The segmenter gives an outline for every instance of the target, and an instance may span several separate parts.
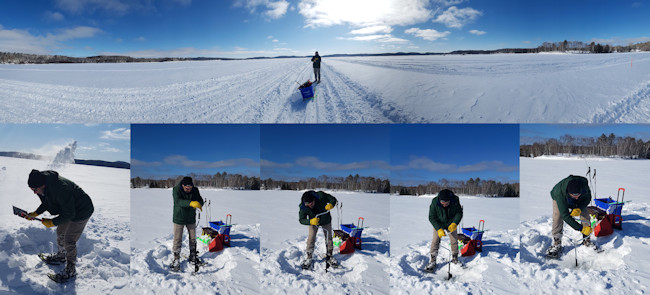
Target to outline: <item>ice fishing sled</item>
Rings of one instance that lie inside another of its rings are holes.
[[[613,233],[613,229],[622,230],[622,208],[624,204],[624,200],[625,188],[619,188],[617,194],[617,198],[615,202],[611,197],[605,198],[598,198],[594,199],[595,206],[588,206],[589,213],[591,217],[592,228],[594,229],[594,235],[597,237],[606,236]]]
[[[232,214],[227,214],[224,222],[220,220],[218,221],[209,221],[209,227],[203,227],[201,237],[197,238],[208,245],[209,252],[217,252],[222,250],[226,247],[230,247],[230,230],[232,226]]]
[[[299,88],[298,88],[301,93],[303,100],[303,101],[314,97],[314,94],[313,83],[308,80],[308,81],[300,85]]]
[[[484,231],[485,220],[480,220],[479,223],[478,228],[472,227],[462,228],[462,233],[458,235],[459,245],[461,256],[471,256],[473,255],[477,252],[475,251],[482,252],[482,246],[483,248],[482,238]]]
[[[364,217],[359,217],[356,225],[352,223],[348,224],[340,224],[340,230],[334,230],[334,245],[339,247],[339,254],[350,254],[354,252],[355,248],[361,250],[362,248],[362,241],[361,236],[364,226],[363,228]]]

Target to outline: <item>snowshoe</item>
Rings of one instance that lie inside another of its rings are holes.
[[[423,271],[427,273],[435,273],[437,269],[437,265],[435,261],[436,260],[431,260],[423,269]]]
[[[555,244],[548,248],[546,255],[548,258],[557,259],[561,256],[562,252],[562,246],[559,244]]]
[[[180,260],[178,258],[174,258],[174,259],[170,265],[170,270],[176,272],[180,272],[181,270]]]
[[[56,252],[58,253],[51,254],[39,253],[38,256],[41,260],[47,264],[54,265],[58,265],[63,264],[66,262],[66,258],[64,254],[61,252]]]
[[[57,274],[51,273],[47,275],[49,278],[58,283],[64,283],[76,277],[76,270],[74,266],[70,267],[71,266],[67,266],[62,272]]]
[[[308,257],[309,258],[305,258],[301,264],[301,266],[303,270],[307,270],[311,268],[313,263],[313,262],[312,258]]]
[[[332,256],[327,256],[325,260],[326,260],[326,264],[333,268],[339,268],[341,267],[338,261]]]
[[[588,248],[592,249],[598,253],[600,253],[604,251],[604,250],[599,247],[599,246],[594,243],[589,239],[584,239],[582,245]]]

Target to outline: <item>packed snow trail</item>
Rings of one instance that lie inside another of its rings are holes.
[[[596,123],[613,122],[644,123],[650,121],[650,96],[647,91],[650,80],[650,52],[605,54],[519,54],[354,57],[324,57],[322,65],[322,82],[316,86],[317,96],[314,100],[303,101],[296,84],[313,78],[312,66],[308,58],[119,64],[0,65],[0,122],[17,123],[92,123],[109,122],[142,123],[435,123],[527,123]]]

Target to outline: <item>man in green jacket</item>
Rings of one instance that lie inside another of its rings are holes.
[[[59,215],[53,219],[42,218],[42,224],[49,228],[56,226],[58,251],[50,255],[39,255],[43,261],[49,264],[59,264],[66,263],[65,269],[58,275],[62,280],[66,280],[76,275],[77,243],[81,236],[89,219],[94,211],[94,206],[89,196],[78,186],[73,182],[61,176],[55,171],[44,171],[32,170],[29,175],[28,184],[32,191],[41,199],[41,205],[33,212],[28,215],[35,218],[47,210],[51,215]]]
[[[321,58],[317,51],[316,51],[314,56],[313,56],[311,60],[313,64],[313,68],[315,76],[315,80],[314,83],[320,83],[321,81],[320,68]]]
[[[331,216],[329,212],[337,203],[337,199],[331,195],[320,191],[316,192],[312,190],[306,192],[302,195],[299,213],[299,223],[309,226],[309,230],[306,249],[306,257],[302,264],[303,269],[308,269],[312,264],[312,258],[318,227],[322,227],[325,239],[327,253],[326,260],[332,267],[338,267],[338,263],[332,254],[333,250],[333,244],[331,220]]]
[[[449,232],[449,236],[451,244],[452,258],[452,263],[459,263],[458,258],[458,238],[456,230],[463,216],[463,209],[459,201],[459,197],[454,194],[451,190],[443,189],[438,194],[432,201],[429,210],[429,220],[434,229],[433,238],[430,250],[430,261],[424,270],[430,272],[435,271],[436,265],[436,259],[438,252],[440,242],[442,237],[446,236],[445,230]]]
[[[587,246],[594,246],[589,237],[592,230],[590,226],[590,217],[587,208],[591,200],[591,193],[589,188],[588,181],[585,177],[570,175],[562,180],[554,186],[550,193],[552,198],[553,215],[552,220],[552,234],[553,242],[552,246],[548,248],[547,255],[553,257],[557,257],[562,249],[561,243],[563,227],[564,221],[575,230],[582,232],[584,240],[583,244]],[[573,218],[580,215],[581,225]]]
[[[182,241],[183,230],[187,227],[189,238],[189,248],[190,252],[188,260],[192,263],[196,263],[198,259],[196,247],[196,224],[195,209],[202,210],[202,206],[204,202],[199,192],[198,188],[194,186],[193,181],[191,177],[184,177],[173,189],[173,199],[174,203],[173,212],[173,233],[174,231],[173,248],[174,260],[170,266],[173,270],[180,271],[180,253]]]

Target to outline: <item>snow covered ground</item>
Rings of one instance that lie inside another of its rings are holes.
[[[50,168],[50,163],[43,161],[0,157],[0,202],[3,207],[0,214],[0,293],[8,292],[19,294],[132,294],[128,286],[130,271],[130,258],[129,181],[130,171],[126,169],[109,168],[70,164],[60,166],[56,169],[61,175],[75,182],[91,197],[95,210],[78,243],[77,277],[73,282],[61,285],[50,280],[45,274],[60,271],[64,266],[50,266],[43,263],[36,255],[41,252],[53,252],[57,250],[55,229],[48,229],[37,221],[29,221],[13,215],[12,205],[31,212],[39,206],[40,202],[26,184],[31,169],[45,170]]]
[[[357,250],[351,254],[338,254],[338,248],[334,246],[334,256],[340,263],[342,268],[326,272],[323,260],[315,256],[325,254],[325,245],[322,230],[318,234],[315,246],[314,269],[306,271],[300,270],[300,264],[305,255],[307,227],[298,222],[299,204],[303,191],[261,191],[259,203],[264,209],[260,215],[262,226],[261,294],[389,294],[389,288],[389,199],[387,194],[375,194],[329,191],[342,205],[340,214],[337,208],[331,210],[333,229],[339,229],[339,224],[357,223],[358,217],[363,217],[365,228],[362,233],[362,250]]]
[[[199,256],[208,264],[200,268],[198,273],[186,262],[182,264],[183,271],[179,273],[171,272],[168,267],[173,258],[172,249],[173,234],[172,229],[173,202],[171,189],[132,189],[131,225],[132,229],[131,285],[133,291],[142,294],[255,294],[260,292],[260,226],[257,220],[258,216],[255,204],[259,196],[259,191],[240,191],[209,189],[200,189],[200,193],[206,202],[210,201],[211,221],[224,220],[227,214],[231,214],[234,225],[231,229],[231,246],[219,252],[209,252],[206,244],[198,243]],[[187,231],[185,229],[181,251],[181,257],[189,255]],[[206,226],[208,207],[202,211],[199,222],[200,227]],[[197,229],[197,236],[201,232]]]
[[[0,121],[5,122],[43,122],[90,123],[94,122],[155,123],[189,122],[214,123],[379,123],[455,122],[493,123],[560,122],[568,123],[647,122],[650,118],[650,52],[608,54],[520,54],[364,57],[325,57],[322,66],[323,82],[316,87],[315,100],[303,102],[296,83],[310,79],[313,74],[308,58],[223,61],[111,64],[0,65]]]
[[[449,292],[456,294],[535,294],[522,291],[523,283],[520,279],[519,270],[517,266],[519,259],[519,210],[520,198],[486,198],[470,196],[459,196],[464,210],[464,216],[459,227],[477,227],[480,220],[485,220],[486,232],[483,237],[483,251],[473,256],[458,258],[468,266],[465,270],[453,264],[450,271],[453,276],[451,280],[446,280],[448,273],[448,262],[450,258],[449,238],[443,236],[437,260],[440,269],[434,274],[427,274],[421,271],[429,260],[429,252],[434,229],[428,219],[429,206],[435,195],[416,196],[402,196],[392,195],[390,199],[390,230],[391,268],[390,278],[391,294],[445,294]]]
[[[650,275],[647,264],[650,259],[648,248],[650,244],[650,188],[647,183],[650,172],[650,160],[629,160],[598,158],[585,158],[538,157],[540,158],[520,158],[521,188],[521,269],[519,276],[521,284],[532,294],[643,294],[649,293]],[[596,193],[598,198],[616,197],[618,188],[625,188],[625,200],[630,202],[624,205],[622,213],[623,220],[622,231],[617,230],[611,235],[594,239],[604,250],[601,254],[582,247],[577,248],[577,268],[575,248],[569,240],[581,238],[579,233],[565,225],[563,241],[563,257],[559,260],[547,260],[542,253],[551,243],[551,220],[552,212],[550,191],[557,182],[570,174],[585,176],[588,168],[596,169]]]

